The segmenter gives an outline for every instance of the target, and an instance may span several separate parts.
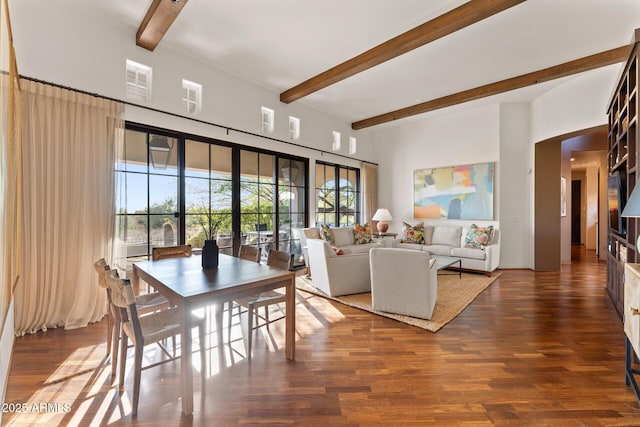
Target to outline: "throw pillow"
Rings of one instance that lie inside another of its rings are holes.
[[[372,239],[371,238],[370,224],[360,225],[356,223],[353,225],[354,237],[354,243],[358,245],[359,244],[366,244],[371,243]]]
[[[317,227],[313,228],[311,228],[304,230],[303,231],[306,238],[311,239],[320,239],[320,233]]]
[[[333,231],[330,227],[326,225],[322,225],[320,231],[321,238],[328,242],[332,245],[335,245],[335,236]]]
[[[413,226],[403,221],[402,243],[411,243],[424,244],[424,224],[425,223],[421,222]]]
[[[472,224],[465,238],[465,243],[464,247],[468,248],[483,249],[489,242],[491,238],[491,234],[493,230],[493,226],[483,227],[479,227],[474,224]]]

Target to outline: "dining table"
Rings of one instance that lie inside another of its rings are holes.
[[[202,269],[200,255],[180,258],[171,258],[154,261],[142,261],[133,263],[132,284],[135,289],[139,289],[139,284],[141,279],[164,296],[182,312],[181,339],[181,373],[182,413],[188,416],[193,413],[193,385],[191,321],[191,312],[196,309],[214,304],[219,304],[239,298],[255,295],[266,291],[281,288],[286,289],[285,304],[286,308],[285,319],[286,324],[285,335],[285,357],[289,360],[295,360],[295,272],[289,271],[220,253],[218,267],[213,269]],[[221,340],[220,323],[217,323],[218,339]]]

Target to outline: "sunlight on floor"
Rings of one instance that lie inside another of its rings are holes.
[[[106,355],[106,343],[78,348],[61,363],[38,390],[24,403],[27,410],[20,413],[4,414],[3,421],[7,425],[67,425],[76,426],[112,424],[130,418],[133,368],[133,350],[129,350],[126,365],[124,391],[118,391],[118,375],[111,379],[111,361]],[[247,323],[246,312],[239,318],[235,313],[232,318],[230,342],[228,338],[228,319],[226,311],[223,317],[222,334],[223,346],[217,346],[218,334],[212,313],[205,313],[209,320],[206,340],[206,378],[212,378],[220,374],[223,369],[242,363],[252,366],[247,359]],[[297,292],[296,315],[296,340],[313,333],[331,323],[343,320],[344,316],[326,299],[302,292]],[[273,322],[269,327],[258,328],[254,334],[254,358],[260,357],[259,352],[280,352],[284,351],[285,331],[285,321]],[[167,377],[158,383],[157,375],[153,385],[145,381],[145,370],[142,374],[141,396],[150,394],[149,388],[168,387],[176,395],[175,384],[179,382],[180,361],[173,361],[150,369],[165,369]],[[153,344],[145,348],[143,366],[166,359],[166,354]],[[197,393],[201,391],[200,372],[200,359],[199,344],[196,339],[193,350],[194,385]],[[157,388],[153,393],[155,405],[168,394]],[[180,408],[179,396],[165,405]],[[176,352],[180,352],[179,339]],[[159,377],[165,378],[163,371]],[[171,352],[171,343],[167,346]]]

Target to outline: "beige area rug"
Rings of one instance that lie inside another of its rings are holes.
[[[431,331],[436,332],[462,312],[477,296],[502,274],[494,272],[490,278],[481,274],[463,273],[461,279],[455,274],[438,274],[438,295],[431,321],[412,317],[373,310],[371,306],[371,293],[356,294],[338,297],[331,297],[313,286],[312,280],[303,276],[296,278],[296,287],[301,290],[382,316],[386,317]]]

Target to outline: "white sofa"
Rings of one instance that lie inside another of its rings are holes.
[[[372,248],[370,254],[370,264],[372,307],[375,310],[415,317],[429,320],[432,316],[437,296],[437,268],[434,260],[427,252],[407,249],[379,248]]]
[[[307,239],[307,245],[309,265],[312,275],[313,285],[330,296],[336,296],[370,292],[371,288],[369,266],[369,251],[337,255],[332,247],[328,242],[318,239]]]
[[[371,243],[361,244],[355,244],[355,239],[353,227],[338,227],[333,229],[335,240],[335,247],[341,249],[344,254],[349,254],[368,253],[371,248],[376,247],[383,247],[383,243],[372,241]],[[300,239],[306,266],[311,269],[310,266],[307,245],[308,240],[312,240],[307,235],[311,232],[320,234],[319,230],[315,227],[311,227],[309,228],[304,228],[300,234]]]
[[[425,224],[424,229],[424,244],[410,243],[403,243],[401,238],[395,239],[392,243],[392,247],[406,249],[425,251],[434,256],[445,256],[461,258],[461,268],[465,270],[471,270],[485,272],[488,276],[499,267],[500,248],[499,239],[500,235],[499,230],[494,226],[489,244],[479,249],[465,247],[465,239],[470,228],[469,226],[453,225],[433,225]]]

